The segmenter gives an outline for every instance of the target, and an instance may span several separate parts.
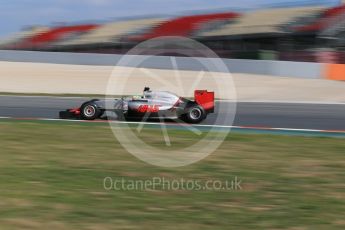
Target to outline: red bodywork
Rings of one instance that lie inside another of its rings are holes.
[[[206,90],[195,90],[194,92],[194,96],[195,102],[205,109],[205,111],[210,112],[214,112],[215,103],[215,99],[214,92],[209,92]]]
[[[75,115],[80,115],[80,108],[73,108],[75,109],[70,109],[69,112],[74,114]]]

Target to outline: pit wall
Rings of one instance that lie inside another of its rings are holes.
[[[152,57],[146,56],[141,56],[135,59],[137,63],[127,63],[125,64],[120,61],[123,55],[103,54],[68,53],[45,52],[29,51],[12,51],[0,50],[0,61],[11,62],[21,62],[40,63],[59,64],[80,65],[103,66],[113,66],[118,65],[126,67],[137,67],[157,69],[172,69],[171,57],[156,56]],[[302,62],[280,61],[258,60],[230,59],[222,59],[230,73],[238,73],[264,75],[282,77],[288,77],[312,79],[345,80],[345,64],[333,64]],[[198,58],[176,57],[176,62],[179,70],[185,70],[198,71],[202,70],[215,72],[219,71],[219,68],[210,66],[206,69],[203,63],[208,63],[208,58]]]

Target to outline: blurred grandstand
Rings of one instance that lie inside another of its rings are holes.
[[[302,6],[261,9],[244,12],[226,12],[181,16],[173,18],[140,18],[128,20],[121,20],[105,23],[85,24],[50,27],[31,27],[0,42],[0,49],[19,50],[61,51],[68,52],[124,53],[137,44],[148,39],[163,36],[184,36],[198,40],[212,49],[221,57],[236,58],[305,61],[312,61],[344,63],[345,57],[343,50],[345,46],[345,3],[331,8],[324,6]]]

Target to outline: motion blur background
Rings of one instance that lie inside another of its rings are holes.
[[[308,0],[292,1],[285,0],[275,1],[268,0],[258,1],[225,1],[221,0],[213,1],[163,1],[152,0],[136,1],[110,1],[106,0],[68,1],[18,1],[14,0],[3,4],[0,8],[6,19],[1,22],[1,36],[0,49],[13,50],[24,50],[103,53],[123,54],[137,44],[148,39],[163,36],[183,36],[192,38],[206,45],[217,53],[221,57],[227,58],[246,59],[303,61],[335,63],[345,63],[345,5],[342,1],[334,0],[312,1]],[[166,51],[170,55],[174,51]]]

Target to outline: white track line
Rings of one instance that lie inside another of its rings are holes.
[[[192,125],[180,124],[168,123],[164,123],[167,127],[172,126],[184,127],[188,127],[193,126],[191,127],[217,128],[238,129],[249,130],[253,130],[276,131],[282,131],[301,132],[322,133],[345,134],[345,130],[330,130],[310,129],[306,129],[286,128],[282,128],[260,127],[238,126],[216,125],[206,125],[198,124]],[[40,118],[32,118],[33,121],[37,120],[42,121],[74,122],[75,123],[102,123],[125,124],[133,124],[150,125],[159,126],[162,124],[155,122],[137,122],[115,121],[96,121],[76,120],[62,119]],[[26,120],[30,120],[30,118],[18,118],[4,117],[0,117],[0,119],[8,119],[21,120],[25,121]]]
[[[98,96],[92,96],[91,94],[91,97],[89,96],[59,96],[41,95],[43,96],[35,95],[7,95],[3,94],[5,95],[0,95],[0,97],[5,97],[22,98],[44,98],[61,99],[84,99],[91,98],[96,97]],[[103,97],[98,97],[100,98],[105,98]]]
[[[322,105],[345,105],[345,102],[340,102],[322,101],[283,101],[265,100],[243,100],[239,101],[221,100],[217,100],[215,101],[222,102],[227,102],[246,103],[253,103],[272,104],[303,104]]]

